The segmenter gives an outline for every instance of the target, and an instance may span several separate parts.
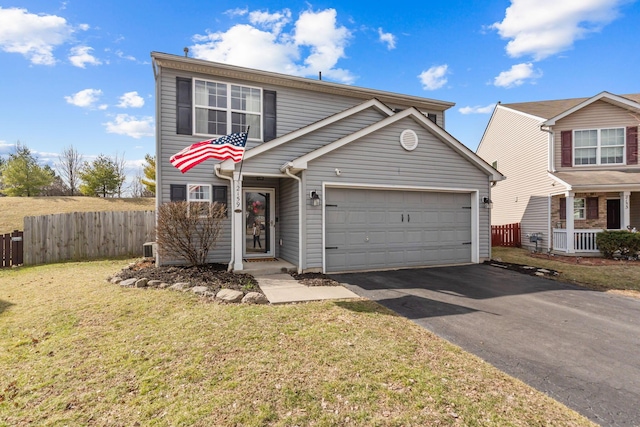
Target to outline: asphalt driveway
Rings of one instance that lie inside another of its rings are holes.
[[[330,275],[357,294],[375,301],[404,316],[568,406],[602,426],[640,426],[640,299],[597,292],[486,265],[463,266]]]

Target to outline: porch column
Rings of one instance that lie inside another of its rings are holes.
[[[233,172],[233,190],[232,194],[233,200],[233,209],[232,213],[233,217],[232,226],[233,254],[233,271],[239,271],[243,270],[243,241],[244,235],[243,228],[244,220],[243,222],[242,195],[242,178],[239,172]]]
[[[630,217],[630,191],[624,191],[620,193],[621,207],[621,215],[620,222],[622,230],[626,230],[630,223],[631,222]]]
[[[574,192],[569,192],[571,193],[567,193],[566,200],[566,222],[567,244],[567,253],[575,253],[575,237],[574,206]]]

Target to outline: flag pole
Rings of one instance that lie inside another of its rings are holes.
[[[246,150],[246,143],[247,143],[250,126],[247,126],[246,131],[245,145],[242,155],[240,163],[241,163],[239,172],[239,176],[241,179],[242,173],[242,169],[244,157],[244,154]]]

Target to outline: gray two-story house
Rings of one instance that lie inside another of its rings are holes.
[[[176,200],[226,203],[228,214],[221,237],[208,260],[228,264],[233,271],[244,271],[249,261],[277,258],[293,263],[299,272],[336,272],[471,263],[479,263],[490,256],[490,192],[492,184],[504,177],[445,130],[445,111],[454,105],[448,102],[256,70],[168,54],[152,52],[156,83],[157,123],[157,205]],[[182,175],[168,159],[192,143],[246,130],[248,125],[250,129],[243,162],[207,160]],[[179,260],[158,258],[158,264],[178,263]]]

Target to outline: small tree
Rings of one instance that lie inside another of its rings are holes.
[[[118,163],[114,160],[107,156],[100,154],[91,164],[85,161],[78,175],[83,182],[80,186],[80,190],[84,195],[93,196],[112,197],[119,194],[125,178],[120,171]]]
[[[146,165],[144,165],[143,170],[144,178],[141,178],[140,182],[145,186],[149,193],[155,196],[156,190],[156,184],[155,180],[156,170],[156,160],[154,156],[147,154],[145,156]]]
[[[156,241],[161,256],[178,257],[183,258],[189,265],[194,266],[206,264],[208,253],[214,248],[222,229],[222,223],[226,214],[226,206],[218,203],[188,202],[170,202],[160,206],[157,214]]]
[[[51,184],[53,177],[45,168],[39,165],[37,159],[26,146],[18,142],[16,145],[15,153],[10,154],[8,160],[3,163],[1,172],[3,188],[4,193],[9,196],[35,196],[40,195],[44,188]]]

